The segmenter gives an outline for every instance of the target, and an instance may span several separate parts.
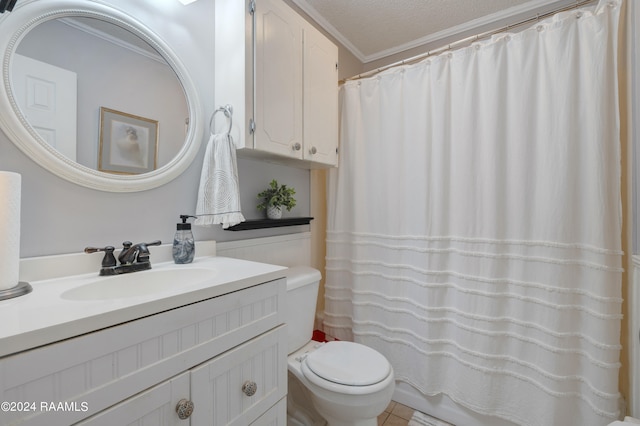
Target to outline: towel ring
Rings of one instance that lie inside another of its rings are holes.
[[[215,115],[219,112],[223,112],[225,116],[229,119],[229,127],[227,132],[228,136],[231,132],[232,128],[232,118],[233,108],[231,105],[227,104],[227,105],[220,107],[214,111],[214,112],[211,117],[209,125],[210,129],[210,133],[212,134],[214,133],[214,129],[213,127]]]

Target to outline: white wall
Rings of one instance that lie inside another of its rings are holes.
[[[22,178],[21,257],[78,252],[88,245],[119,245],[124,239],[136,242],[160,239],[164,242],[170,242],[173,236],[178,215],[194,211],[205,143],[199,155],[189,169],[172,182],[156,189],[135,193],[109,193],[88,189],[63,180],[41,168],[16,148],[6,135],[0,132],[0,169],[20,173]],[[185,7],[175,0],[104,0],[103,2],[126,12],[143,23],[169,44],[189,71],[199,94],[206,120],[217,106],[215,102],[213,69],[214,1],[200,1]],[[250,159],[239,159],[239,173],[243,211],[247,218],[257,218],[262,214],[255,209],[256,195],[273,177],[297,189],[298,206],[290,213],[293,217],[309,215],[309,171]],[[232,232],[214,228],[194,228],[195,239],[223,241],[283,234],[309,230],[307,226],[266,230]]]

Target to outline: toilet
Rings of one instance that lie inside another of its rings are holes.
[[[395,386],[393,370],[387,359],[381,354],[373,349],[358,343],[343,341],[334,341],[323,343],[311,340],[313,332],[318,288],[321,275],[319,271],[308,267],[292,267],[287,272],[286,319],[288,338],[288,390],[287,409],[289,426],[297,426],[322,425],[326,423],[330,426],[377,426],[377,416],[383,412],[390,402]]]

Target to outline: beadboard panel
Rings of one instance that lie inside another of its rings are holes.
[[[240,346],[192,370],[191,379],[191,395],[195,406],[203,408],[195,410],[191,419],[193,424],[227,425],[232,424],[250,424],[286,395],[287,379],[286,328],[282,326],[274,330]],[[241,388],[246,381],[252,381],[257,385],[256,392],[251,396],[244,395]]]
[[[311,262],[311,232],[305,232],[271,237],[257,238],[227,242],[221,242],[217,243],[216,250],[217,255],[289,267],[298,266],[310,266]]]
[[[33,401],[39,404],[43,401],[86,403],[89,410],[66,411],[48,415],[40,411],[2,413],[2,424],[61,426],[79,421],[183,371],[234,347],[258,334],[266,332],[284,322],[283,306],[286,288],[285,280],[281,279],[169,311],[0,359],[0,390],[3,401]]]
[[[251,424],[251,426],[279,426],[287,424],[287,413],[286,398],[282,398],[279,402],[260,417],[256,421]]]

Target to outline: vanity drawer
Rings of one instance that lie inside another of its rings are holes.
[[[287,391],[287,356],[286,327],[282,326],[195,368],[191,372],[191,398],[195,407],[191,420],[191,425],[202,426],[207,425],[220,426],[233,424],[249,425],[284,397]]]
[[[284,323],[285,279],[280,279],[190,305],[157,314],[74,338],[0,359],[0,393],[3,401],[35,402],[39,408],[41,402],[61,403],[65,402],[80,409],[66,411],[0,412],[0,424],[43,425],[68,425],[95,414],[133,395],[187,370]]]
[[[287,425],[287,402],[286,397],[283,397],[276,405],[272,407],[255,421],[250,426],[283,426]]]
[[[176,410],[177,403],[183,399],[189,398],[189,371],[178,376],[130,398],[96,415],[75,424],[74,426],[93,426],[140,425],[169,426],[187,426],[189,423],[179,419]]]

